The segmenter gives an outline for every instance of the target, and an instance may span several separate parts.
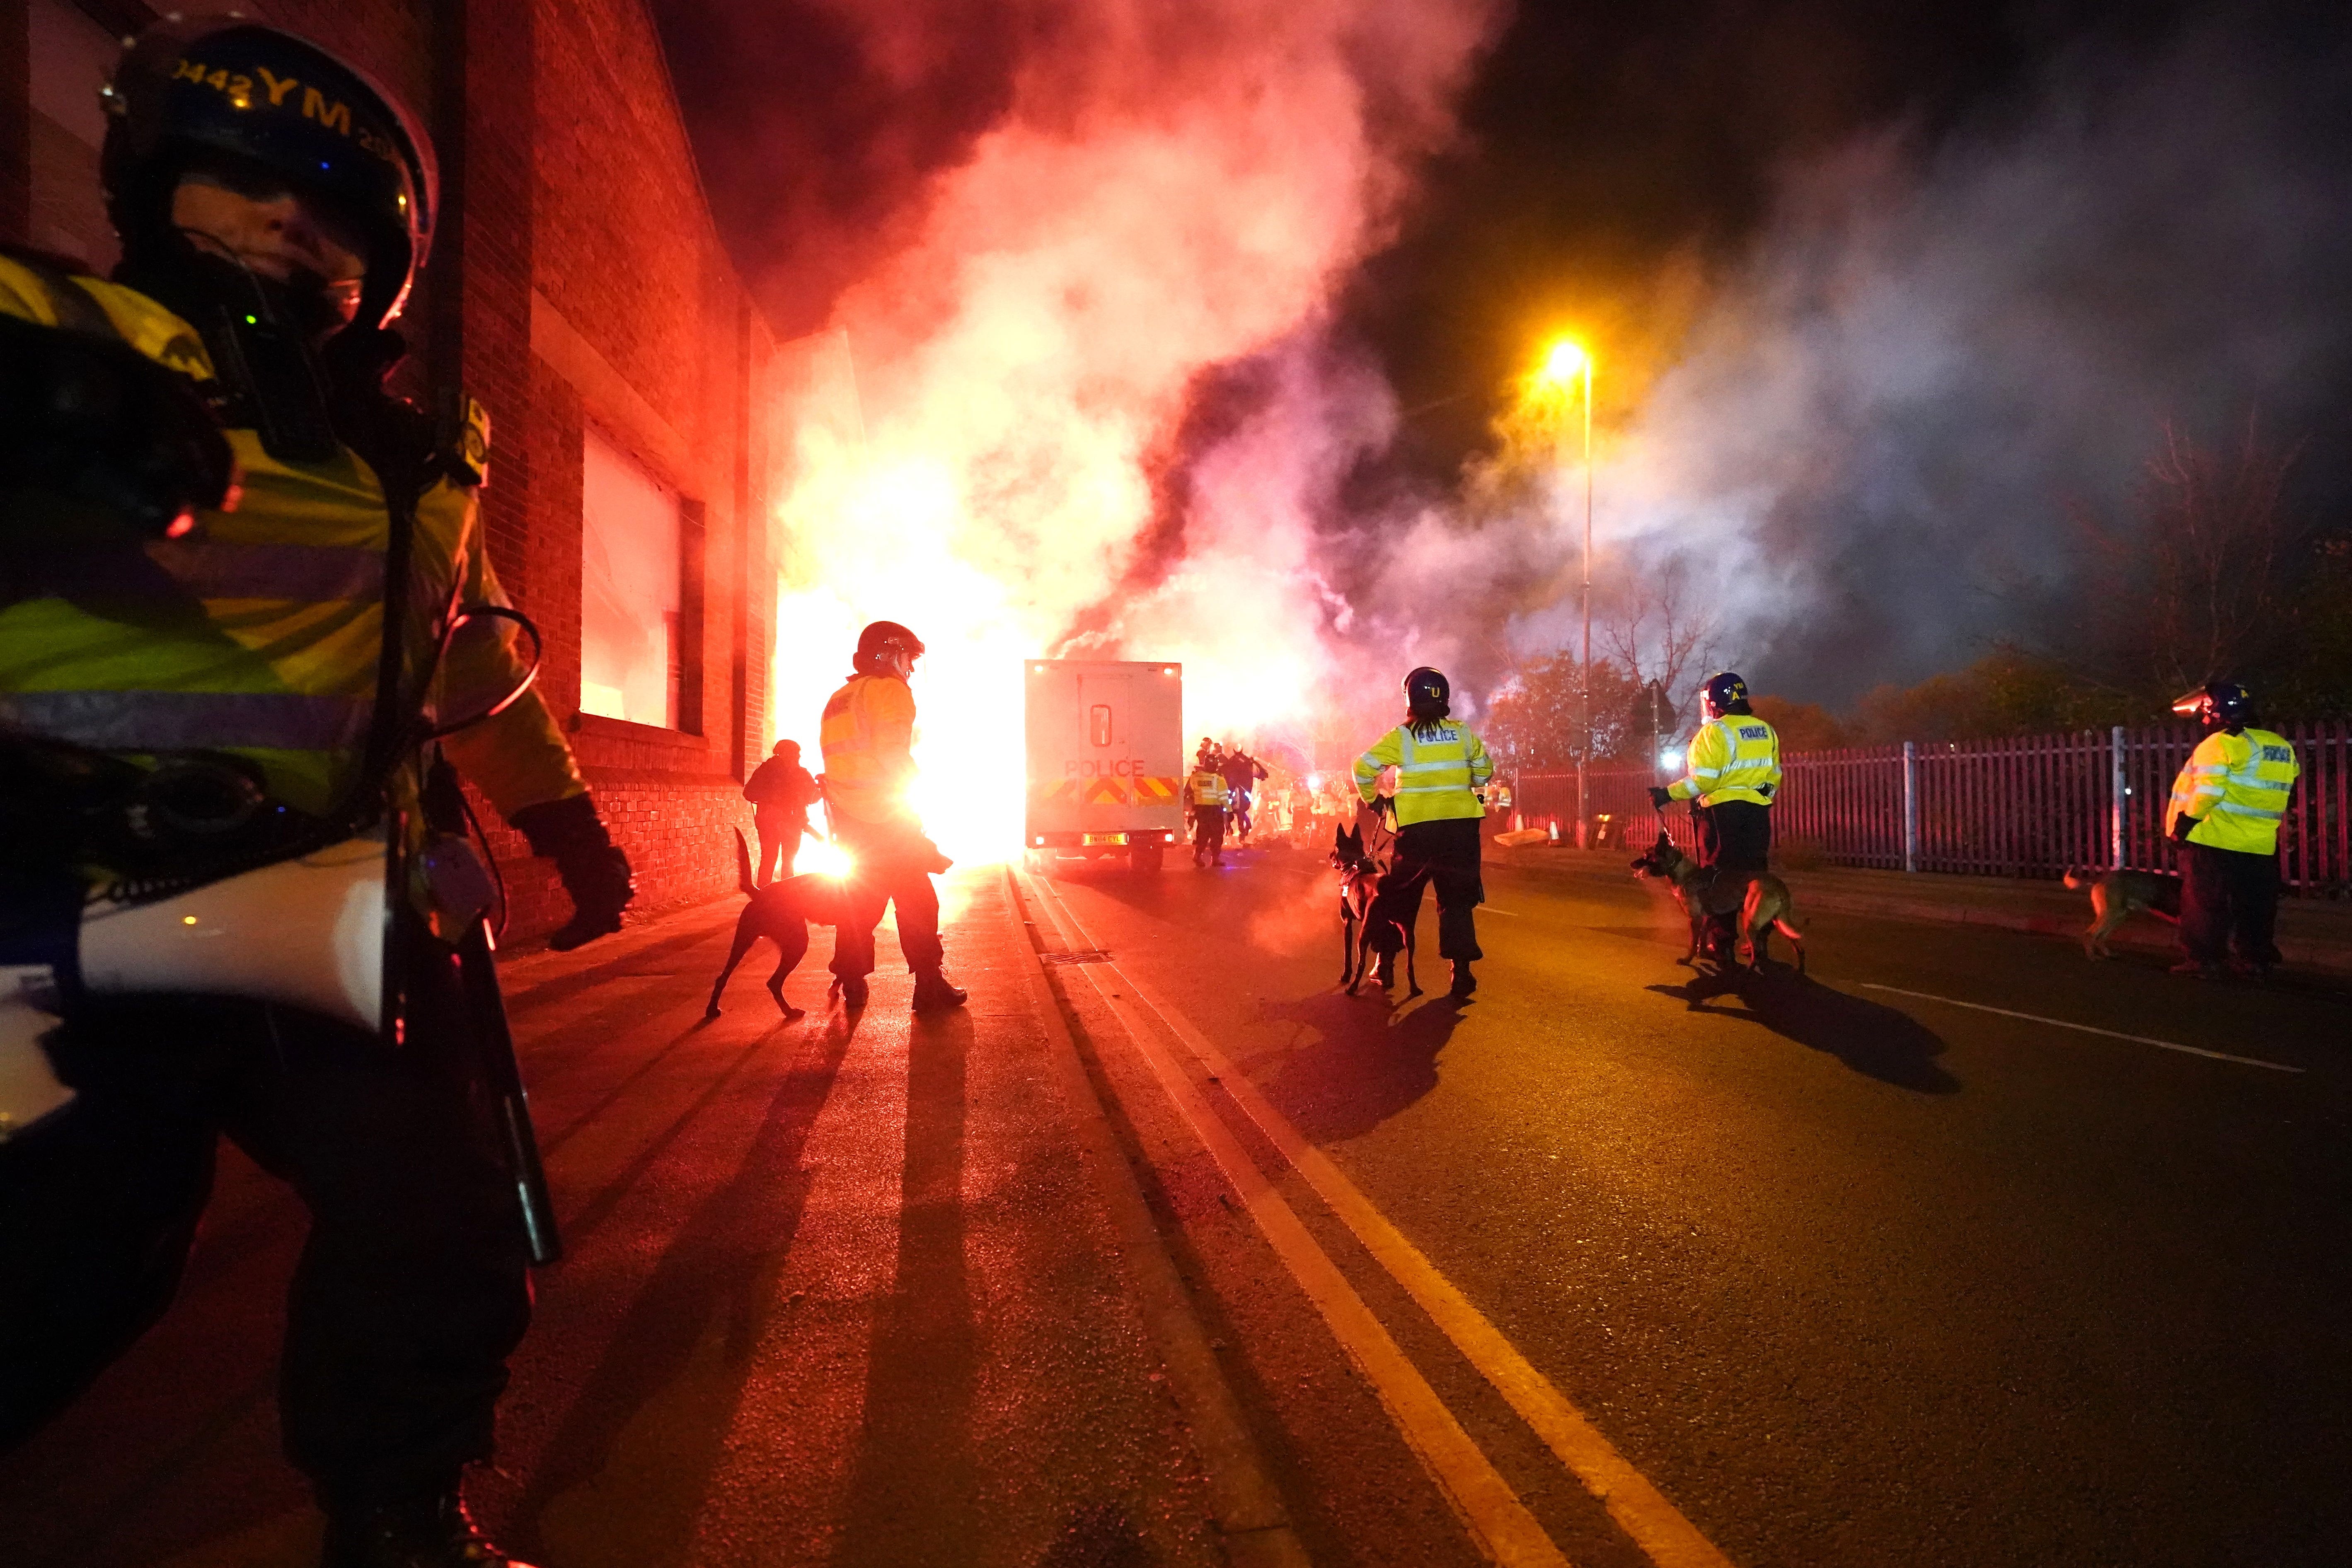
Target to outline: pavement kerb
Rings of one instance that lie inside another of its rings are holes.
[[[1048,929],[1031,919],[1010,867],[1003,881],[1009,912],[1024,927],[1017,938],[1033,1000],[1049,1043],[1053,1071],[1071,1115],[1081,1160],[1105,1202],[1144,1322],[1154,1340],[1202,1463],[1217,1528],[1228,1558],[1238,1568],[1307,1568],[1310,1560],[1288,1520],[1286,1506],[1241,1413],[1241,1407],[1198,1321],[1130,1164],[1111,1130],[1108,1114],[1080,1058],[1069,1022],[1039,954]]]
[[[1813,910],[1933,923],[1972,925],[2021,931],[2079,943],[2091,915],[2087,896],[2032,887],[2018,889],[2018,899],[2061,905],[2046,909],[2009,907],[1937,895],[1932,873],[1919,873],[1920,891],[1909,895],[1838,886],[1836,872],[1783,871],[1801,916]],[[1538,849],[1515,853],[1489,851],[1487,865],[1548,876],[1623,884],[1632,879],[1624,865],[1630,851],[1549,851]],[[2352,944],[2282,931],[2275,939],[2288,967],[2336,979],[2352,979]],[[2127,923],[2109,940],[2115,949],[2153,955],[2178,955],[2169,927],[2142,918]]]

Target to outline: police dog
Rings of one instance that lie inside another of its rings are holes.
[[[2114,957],[2105,939],[2133,913],[2147,913],[2177,926],[2181,910],[2182,884],[2178,875],[2136,870],[2067,868],[2063,881],[2069,890],[2089,890],[2095,919],[2082,939],[2086,957],[2095,961]]]
[[[1377,863],[1365,847],[1360,826],[1336,829],[1329,862],[1339,872],[1339,900],[1343,926],[1342,970],[1339,982],[1353,996],[1375,963],[1370,945],[1371,930],[1369,916],[1375,900],[1381,872]],[[1415,934],[1410,928],[1404,934],[1409,997],[1421,995],[1414,967]]]
[[[1806,961],[1801,934],[1793,922],[1793,903],[1786,884],[1771,874],[1719,873],[1700,865],[1675,846],[1664,831],[1648,851],[1630,863],[1636,874],[1666,881],[1689,921],[1690,948],[1680,962],[1695,966],[1710,917],[1735,912],[1746,963],[1759,970],[1767,956],[1770,933],[1777,930],[1796,950],[1798,973],[1805,973]]]
[[[839,879],[816,873],[805,873],[761,887],[754,884],[750,850],[741,830],[738,827],[739,886],[751,900],[740,915],[729,956],[712,988],[705,1017],[709,1019],[720,1016],[719,997],[733,971],[762,936],[775,942],[780,951],[780,963],[765,984],[788,1022],[804,1016],[804,1010],[791,1005],[783,996],[783,982],[809,949],[808,923],[837,925],[842,918],[842,893]]]

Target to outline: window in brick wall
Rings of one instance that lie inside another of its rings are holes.
[[[682,687],[681,583],[684,545],[681,499],[592,430],[583,441],[581,710],[672,730],[679,728]]]

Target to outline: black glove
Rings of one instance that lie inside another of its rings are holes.
[[[1668,787],[1653,785],[1648,789],[1648,796],[1654,807],[1663,811],[1672,804],[1673,797]]]
[[[2189,836],[2192,829],[2200,824],[2200,820],[2182,813],[2175,817],[2169,834],[2170,838],[2176,843],[2186,845],[2191,842]]]
[[[192,510],[229,505],[238,476],[231,447],[194,382],[118,341],[0,318],[0,548],[34,550],[167,538],[183,530]]]
[[[512,826],[525,836],[534,855],[553,859],[574,909],[573,918],[550,937],[550,947],[564,952],[621,928],[620,913],[635,898],[631,869],[624,853],[612,843],[590,797],[583,795],[520,809],[509,817]]]

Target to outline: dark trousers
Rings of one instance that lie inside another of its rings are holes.
[[[1738,878],[1768,872],[1771,836],[1770,807],[1751,802],[1729,801],[1695,810],[1699,864],[1717,870],[1723,878]],[[1727,957],[1736,941],[1738,920],[1737,910],[1723,910],[1709,916],[1710,945],[1718,958]]]
[[[1729,801],[1696,810],[1697,858],[1703,867],[1718,868],[1727,873],[1761,874],[1768,870],[1771,837],[1770,807],[1751,802]]]
[[[844,815],[834,824],[835,838],[851,857],[854,866],[843,887],[844,919],[836,930],[831,973],[845,978],[863,978],[876,967],[875,932],[887,908],[895,907],[900,950],[911,972],[940,969],[944,956],[939,931],[940,904],[930,876],[940,852],[917,824],[909,822],[869,823]]]
[[[2237,852],[2193,843],[2180,846],[2183,881],[2179,938],[2189,957],[2200,963],[2219,963],[2229,948],[2245,963],[2268,965],[2281,961],[2273,935],[2280,886],[2275,856]]]
[[[494,1408],[531,1310],[525,1240],[513,1184],[494,1149],[454,972],[427,961],[415,982],[405,1045],[389,1051],[371,1033],[283,1007],[197,998],[95,1005],[50,1037],[55,1068],[80,1098],[52,1121],[0,1147],[0,1448],[22,1440],[75,1397],[163,1313],[174,1293],[211,1186],[221,1133],[295,1189],[310,1214],[310,1229],[292,1280],[278,1387],[285,1451],[330,1507],[391,1500],[453,1485],[462,1466],[491,1456]]]
[[[1481,819],[1465,818],[1410,824],[1397,830],[1392,859],[1381,877],[1368,917],[1373,952],[1391,955],[1403,947],[1406,934],[1417,919],[1424,887],[1434,885],[1439,917],[1440,957],[1467,963],[1484,957],[1476,941],[1474,910],[1483,900]]]
[[[1196,860],[1205,856],[1212,857],[1221,853],[1226,825],[1225,808],[1215,806],[1195,806],[1193,841]]]
[[[793,876],[798,847],[808,827],[805,812],[761,805],[754,809],[754,824],[759,841],[759,857],[754,868],[754,883],[760,885]]]

